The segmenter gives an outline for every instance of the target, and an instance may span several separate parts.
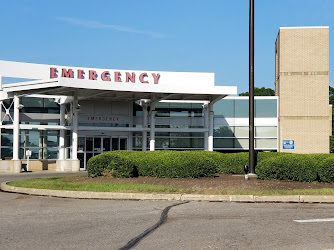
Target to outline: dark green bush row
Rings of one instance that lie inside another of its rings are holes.
[[[216,166],[214,160],[210,159],[204,151],[148,151],[146,152],[142,152],[138,158],[134,159],[135,165],[137,166],[138,170],[140,176],[147,176],[167,178],[182,178],[189,177],[193,178],[206,177],[211,177],[215,175],[217,167]]]
[[[263,153],[258,155],[258,163],[256,167],[256,173],[260,179],[274,179],[283,180],[306,181],[306,182],[319,181],[329,182],[330,180],[334,181],[334,168],[329,166],[334,159],[332,154],[299,154],[277,153]]]
[[[223,153],[203,151],[149,151],[145,152],[137,151],[113,151],[93,157],[87,163],[88,175],[93,177],[104,175],[110,175],[116,177],[127,177],[146,176],[168,178],[182,178],[189,177],[194,178],[215,176],[215,173],[244,174],[243,166],[248,164],[248,153]],[[270,152],[262,152],[257,154],[257,161],[256,172],[259,178],[264,179],[292,180],[297,181],[305,181],[310,182],[315,181],[334,182],[334,158],[333,154],[297,154]]]
[[[311,182],[317,180],[317,172],[316,167],[314,163],[308,156],[302,155],[290,154],[292,155],[282,155],[278,157],[269,158],[258,163],[256,170],[257,175],[261,179],[272,179],[283,180],[306,181]]]
[[[241,153],[220,153],[220,154],[216,159],[218,166],[217,172],[219,173],[230,174],[243,174],[244,172],[244,166],[249,164],[248,163],[249,159],[248,153],[244,152],[239,152]]]
[[[87,164],[88,176],[93,177],[101,176],[106,175],[110,175],[119,178],[125,177],[124,178],[139,176],[138,175],[137,169],[134,164],[130,159],[124,156],[127,154],[120,154],[116,151],[114,152],[109,152],[97,155],[89,159]]]
[[[147,176],[167,178],[182,178],[189,177],[193,178],[206,177],[212,177],[216,174],[217,166],[214,161],[209,155],[220,154],[215,152],[195,151],[149,151],[145,152],[125,151],[114,151],[112,152],[104,153],[94,157],[89,160],[87,165],[88,175],[92,177],[106,175],[110,175],[116,177],[122,177]]]
[[[334,157],[332,154],[332,156],[325,159],[319,164],[318,168],[318,172],[319,180],[325,182],[334,182]]]

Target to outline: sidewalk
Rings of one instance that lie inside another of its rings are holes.
[[[197,201],[227,202],[237,202],[258,203],[262,202],[281,203],[334,203],[334,195],[327,196],[309,195],[297,195],[275,196],[266,196],[244,195],[208,195],[186,194],[166,194],[144,193],[121,193],[99,192],[75,191],[52,190],[24,188],[11,186],[7,185],[6,182],[2,182],[0,188],[2,190],[8,192],[42,196],[61,197],[69,198],[88,199],[135,200],[152,200]]]

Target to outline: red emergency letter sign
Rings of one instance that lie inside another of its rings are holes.
[[[142,84],[143,83],[150,83],[148,81],[144,79],[144,77],[148,77],[147,73],[145,72],[143,73],[139,76],[139,79]]]
[[[71,69],[67,70],[63,68],[62,71],[62,77],[73,78],[73,70]]]
[[[56,68],[52,68],[51,66],[50,71],[50,78],[57,78],[58,77],[57,72],[58,72]]]

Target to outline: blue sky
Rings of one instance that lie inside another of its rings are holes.
[[[0,59],[27,62],[113,69],[121,69],[169,71],[214,72],[216,77],[216,85],[238,85],[238,93],[248,91],[248,24],[249,0],[236,0],[232,1],[222,0],[170,0],[166,1],[150,0],[103,0],[88,1],[60,0],[56,1],[34,0],[0,1],[0,25],[2,35],[0,41],[1,52]],[[274,45],[279,27],[294,26],[330,26],[330,85],[334,85],[333,52],[334,0],[255,0],[255,87],[274,87]]]

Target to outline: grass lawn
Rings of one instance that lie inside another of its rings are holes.
[[[96,179],[88,182],[84,181],[74,181],[62,180],[63,177],[53,177],[51,178],[38,178],[13,181],[8,183],[8,185],[19,187],[42,189],[64,190],[79,191],[110,192],[147,193],[166,193],[209,194],[232,195],[334,195],[334,188],[324,188],[292,189],[288,190],[280,189],[266,189],[264,188],[260,190],[246,190],[238,188],[239,187],[225,189],[223,188],[218,189],[191,187],[193,188],[171,185],[164,185],[145,183],[100,182]],[[193,182],[197,182],[195,178]]]

